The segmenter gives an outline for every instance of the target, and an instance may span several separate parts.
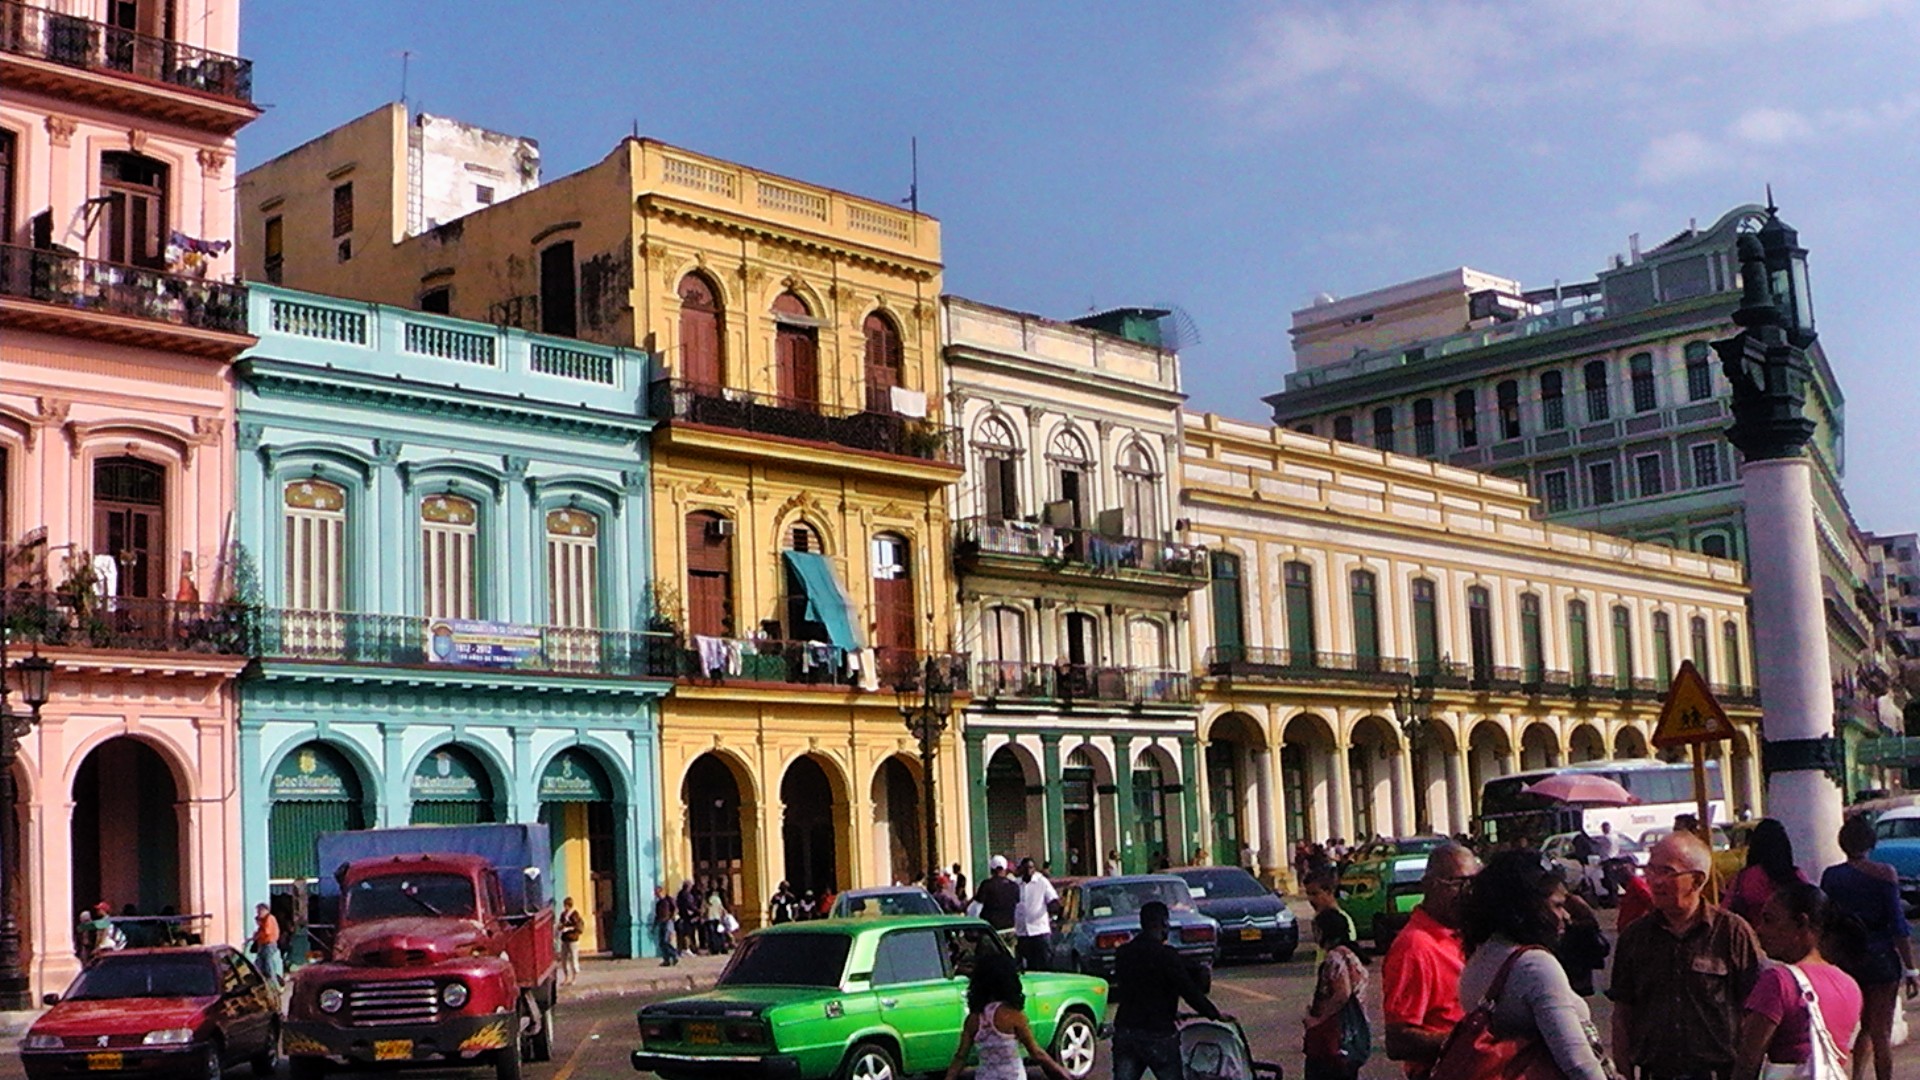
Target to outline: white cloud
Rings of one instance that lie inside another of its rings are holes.
[[[1778,146],[1810,137],[1814,129],[1807,119],[1793,110],[1770,108],[1757,108],[1744,113],[1733,124],[1731,132],[1734,137],[1749,143],[1765,146]]]
[[[1723,166],[1728,158],[1726,151],[1718,144],[1694,132],[1682,131],[1655,138],[1642,153],[1639,165],[1639,179],[1646,184],[1662,184],[1711,172]]]

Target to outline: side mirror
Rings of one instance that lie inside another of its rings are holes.
[[[50,1007],[58,1004],[61,999],[61,995],[57,993],[48,993],[43,996],[43,1004]]]

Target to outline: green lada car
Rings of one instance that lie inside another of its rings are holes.
[[[1374,841],[1357,850],[1339,878],[1341,905],[1352,919],[1359,937],[1372,940],[1377,951],[1383,952],[1423,897],[1422,881],[1429,853],[1446,841],[1442,836],[1419,836]]]
[[[967,975],[979,950],[1007,951],[1001,940],[982,920],[950,916],[906,916],[793,923],[757,931],[744,940],[711,991],[645,1006],[637,1014],[642,1045],[632,1055],[633,1068],[670,1080],[712,1077],[743,1078],[881,1080],[945,1070],[955,1053],[966,1016]],[[1102,978],[1032,971],[1023,975],[1026,1012],[1036,1037],[1076,1079],[1092,1073],[1099,1030],[1107,1009],[1108,984]]]

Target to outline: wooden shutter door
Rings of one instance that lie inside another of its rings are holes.
[[[724,384],[724,373],[722,369],[719,314],[717,301],[708,285],[697,277],[690,276],[681,285],[680,335],[682,347],[682,363],[681,378],[699,387],[718,387]]]

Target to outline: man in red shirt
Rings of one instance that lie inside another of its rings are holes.
[[[1457,991],[1465,959],[1459,931],[1463,892],[1481,866],[1472,852],[1457,843],[1448,842],[1431,851],[1423,877],[1423,899],[1393,942],[1383,962],[1381,980],[1387,1057],[1401,1062],[1408,1077],[1424,1077],[1432,1067],[1447,1035],[1466,1016]]]

